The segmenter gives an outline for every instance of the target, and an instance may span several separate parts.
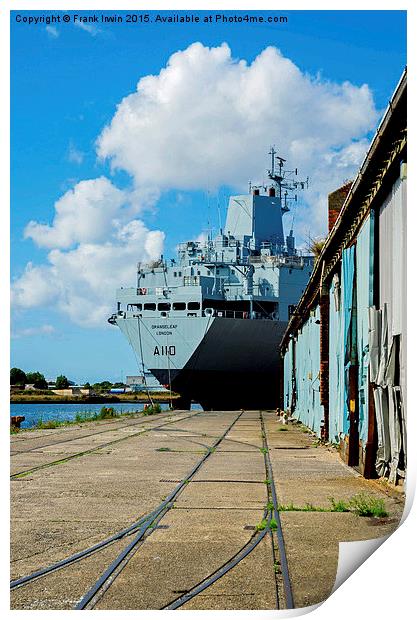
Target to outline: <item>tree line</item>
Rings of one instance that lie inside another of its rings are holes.
[[[44,375],[38,371],[30,372],[25,372],[19,368],[12,368],[10,371],[10,384],[16,386],[25,386],[27,383],[32,385],[38,389],[48,389],[48,384]],[[59,375],[56,379],[55,384],[58,389],[63,389],[69,387],[69,381],[65,375]]]
[[[23,387],[27,384],[31,384],[37,389],[48,389],[48,384],[43,374],[37,371],[35,372],[25,372],[19,368],[12,368],[10,371],[10,384],[14,386],[19,386]],[[122,383],[113,383],[109,381],[103,381],[92,384],[92,385],[88,382],[83,386],[86,388],[92,388],[95,392],[100,393],[108,391],[113,388],[123,388],[126,386]],[[70,383],[68,379],[65,375],[60,375],[56,377],[55,386],[58,389],[64,389],[70,387]]]

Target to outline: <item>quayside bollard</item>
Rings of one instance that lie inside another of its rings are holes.
[[[20,426],[23,421],[25,420],[25,416],[11,416],[10,419],[10,423],[11,429],[16,430],[20,430]]]

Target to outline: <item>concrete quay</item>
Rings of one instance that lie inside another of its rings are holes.
[[[190,592],[180,609],[274,609],[287,607],[283,581],[284,568],[273,521],[262,521],[271,505],[272,484],[276,491],[295,608],[322,602],[331,592],[336,575],[339,541],[364,540],[386,536],[396,528],[402,514],[404,499],[400,492],[363,478],[342,463],[335,449],[318,443],[315,437],[297,424],[281,425],[273,412],[192,412],[178,411],[151,416],[87,423],[48,430],[23,431],[11,437],[11,575],[12,581],[80,552],[131,525],[160,506],[179,484],[182,488],[151,522],[143,537],[85,608],[101,609],[163,609]],[[137,530],[74,563],[11,589],[11,609],[73,609],[136,534]],[[317,511],[330,508],[329,497],[347,502],[356,495],[384,500],[388,517],[366,517],[350,512]],[[258,535],[260,543],[228,572],[197,593],[193,588],[214,574]],[[272,468],[273,480],[268,478],[267,457]]]

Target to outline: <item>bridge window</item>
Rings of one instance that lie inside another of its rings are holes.
[[[178,277],[181,277],[182,276],[182,272],[180,270],[178,273]]]
[[[176,276],[177,278],[177,273],[175,270],[173,274],[175,278]]]
[[[177,302],[173,303],[173,310],[178,311],[182,311],[186,309],[186,305],[185,302]]]
[[[145,303],[144,306],[144,310],[155,311],[156,309],[156,304],[154,303]]]
[[[169,303],[158,303],[158,311],[165,311],[165,312],[170,310],[171,308],[171,304]]]
[[[199,310],[200,308],[200,302],[189,302],[187,308],[188,306],[188,310]]]

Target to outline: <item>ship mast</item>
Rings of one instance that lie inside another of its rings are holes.
[[[285,159],[278,155],[273,145],[271,147],[269,154],[271,157],[271,168],[268,172],[268,176],[273,182],[278,189],[278,193],[282,212],[284,213],[289,211],[288,203],[291,199],[297,202],[297,195],[295,192],[299,189],[303,189],[308,188],[309,181],[309,177],[302,181],[293,178],[298,176],[298,169],[290,170],[284,170]],[[288,193],[292,192],[295,194],[292,196]],[[284,195],[284,204],[282,199]]]

